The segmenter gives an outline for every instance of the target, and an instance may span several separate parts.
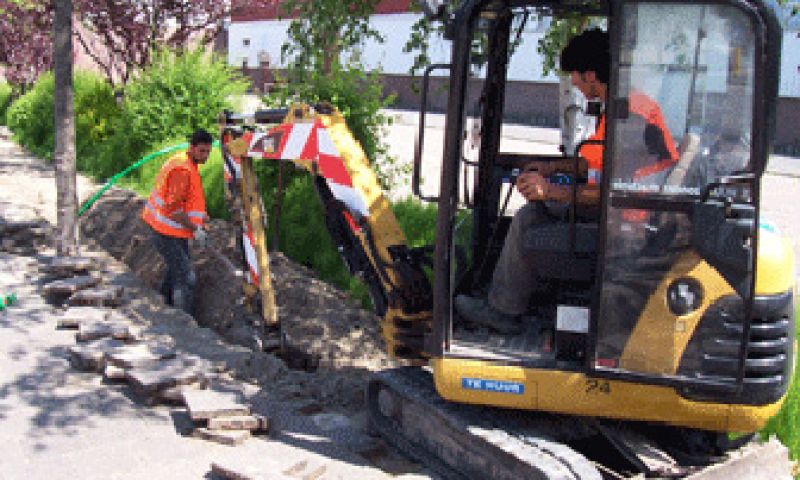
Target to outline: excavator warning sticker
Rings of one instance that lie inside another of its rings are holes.
[[[524,384],[520,383],[495,380],[472,378],[463,377],[462,380],[462,389],[479,390],[501,393],[521,395],[524,394],[525,389]]]

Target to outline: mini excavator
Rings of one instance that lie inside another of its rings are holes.
[[[373,427],[392,443],[446,478],[539,479],[665,478],[791,479],[785,449],[775,442],[759,443],[752,436],[780,409],[795,368],[795,276],[792,246],[776,227],[760,217],[760,181],[770,152],[775,121],[782,32],[773,9],[763,0],[667,1],[630,0],[590,1],[466,0],[454,9],[428,3],[426,13],[443,22],[452,47],[451,63],[430,66],[423,76],[418,144],[422,144],[430,76],[439,68],[448,82],[440,184],[435,194],[421,194],[422,148],[417,149],[412,187],[417,195],[438,205],[435,246],[410,249],[369,162],[338,111],[329,105],[297,105],[248,115],[225,113],[221,120],[226,176],[233,208],[240,212],[249,295],[258,297],[268,276],[261,207],[251,162],[271,160],[289,161],[313,175],[328,229],[350,271],[368,286],[388,352],[411,365],[376,373],[369,382],[366,397]],[[485,293],[512,215],[508,200],[515,176],[533,161],[573,186],[583,177],[574,151],[550,156],[506,149],[500,138],[511,121],[506,94],[510,61],[528,18],[569,16],[576,13],[602,20],[610,34],[611,62],[598,222],[580,221],[573,203],[564,221],[537,227],[526,233],[526,244],[549,291],[531,303],[525,332],[507,336],[471,325],[454,312],[456,295]],[[632,91],[643,91],[660,103],[681,157],[665,177],[630,178],[631,164],[646,164],[650,152],[639,147],[641,128],[627,106]],[[480,143],[475,159],[464,155],[469,121],[479,126]]]

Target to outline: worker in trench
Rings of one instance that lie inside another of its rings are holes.
[[[196,278],[189,251],[189,238],[202,247],[207,243],[207,234],[204,225],[208,217],[206,210],[206,202],[198,167],[207,161],[212,147],[212,137],[209,132],[199,129],[192,134],[188,149],[171,156],[161,169],[141,215],[144,222],[150,227],[152,243],[166,263],[166,269],[159,289],[167,303],[193,315],[194,296],[193,294]]]

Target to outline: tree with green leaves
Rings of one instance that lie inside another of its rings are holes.
[[[282,58],[288,63],[290,76],[295,75],[302,79],[306,72],[315,71],[331,74],[335,68],[335,64],[351,64],[357,61],[359,46],[369,39],[384,41],[378,31],[370,26],[369,19],[380,0],[288,0],[281,3],[284,16],[292,18],[288,31],[288,40],[282,47]],[[342,62],[341,55],[349,56]]]

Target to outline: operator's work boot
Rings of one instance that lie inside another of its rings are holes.
[[[459,315],[470,322],[488,327],[502,334],[519,334],[522,330],[521,317],[517,315],[508,314],[498,311],[491,306],[486,299],[472,297],[465,295],[458,295],[455,300],[455,308]]]

